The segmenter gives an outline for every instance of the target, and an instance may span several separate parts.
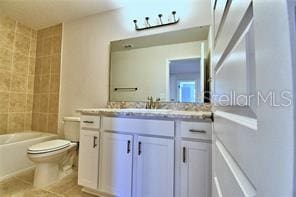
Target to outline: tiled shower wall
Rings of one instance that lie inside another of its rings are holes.
[[[0,16],[0,134],[30,130],[57,133],[60,74],[60,62],[62,31],[62,24],[36,31],[16,21],[4,16]]]
[[[16,21],[0,15],[0,134],[27,130],[31,130],[33,98],[34,77],[37,33],[32,29],[21,24]]]
[[[60,77],[61,46],[62,32],[62,24],[43,29],[37,32],[37,42],[36,61],[35,74],[34,97],[32,127],[33,130],[56,133],[57,132],[58,118],[59,95]]]

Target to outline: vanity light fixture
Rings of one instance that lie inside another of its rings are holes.
[[[159,20],[160,24],[152,25],[149,23],[149,17],[145,17],[145,22],[146,26],[144,27],[139,27],[137,24],[137,20],[133,20],[135,27],[136,30],[138,31],[145,30],[158,27],[166,26],[176,24],[180,21],[179,17],[177,20],[176,17],[176,11],[172,11],[173,19],[173,20],[171,23],[168,19],[169,22],[165,23],[163,23],[162,17],[164,16],[161,14],[158,15]]]

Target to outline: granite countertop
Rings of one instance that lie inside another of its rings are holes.
[[[197,119],[206,120],[204,119],[210,120],[213,114],[209,111],[182,111],[166,109],[148,109],[130,108],[126,109],[108,108],[96,108],[94,109],[78,109],[77,112],[79,112],[83,114],[96,115],[114,116],[117,117],[134,117],[155,118],[159,118],[180,119]]]

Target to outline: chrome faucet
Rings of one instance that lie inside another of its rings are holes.
[[[146,109],[152,109],[153,103],[153,97],[151,96],[150,98],[149,95],[147,99],[148,101],[146,103]]]
[[[147,99],[148,101],[146,103],[146,109],[158,109],[159,108],[159,104],[160,98],[158,98],[154,101],[153,102],[153,97],[151,96],[150,98],[149,95]]]

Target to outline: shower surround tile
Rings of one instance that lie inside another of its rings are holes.
[[[37,32],[36,59],[31,61],[35,61],[35,67],[29,64],[29,72],[32,72],[33,68],[35,71],[33,105],[33,111],[32,126],[33,130],[48,132],[57,133],[58,114],[59,100],[60,76],[61,49],[62,31],[62,25],[60,24],[55,26],[40,30]]]
[[[32,119],[33,102],[32,97],[33,93],[34,73],[29,73],[30,60],[36,58],[36,53],[30,53],[30,51],[36,51],[36,45],[37,39],[32,35],[36,35],[36,31],[16,21],[4,16],[0,16],[0,117],[1,121],[0,126],[0,133],[20,132],[26,129],[30,129],[30,125],[25,122]]]

